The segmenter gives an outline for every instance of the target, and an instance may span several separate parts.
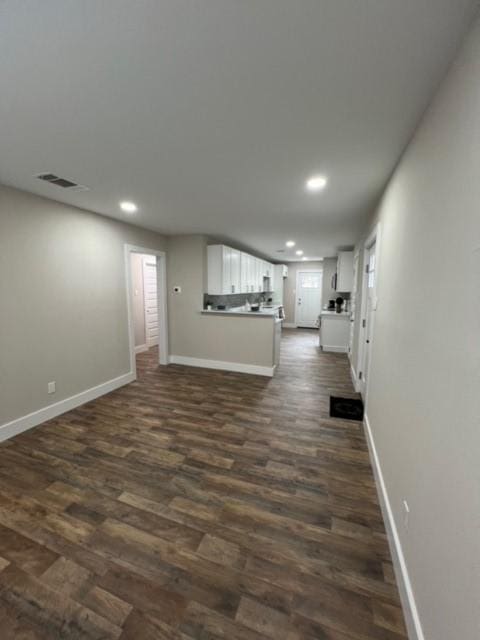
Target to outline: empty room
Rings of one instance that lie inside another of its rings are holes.
[[[480,640],[480,7],[475,0],[1,0],[0,17],[0,640]]]

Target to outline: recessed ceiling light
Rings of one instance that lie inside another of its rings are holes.
[[[303,253],[303,250],[298,250],[294,253],[297,253],[295,254],[299,256],[303,255],[304,251]]]
[[[290,247],[294,247],[296,243],[295,242],[295,241],[290,240],[285,243],[287,247],[292,248]]]
[[[128,201],[123,201],[121,202],[120,203],[120,207],[124,212],[129,213],[134,213],[136,212],[138,208],[136,204],[132,202]]]
[[[306,185],[307,190],[314,192],[314,191],[318,191],[323,190],[326,186],[328,181],[325,175],[315,175],[307,180]]]

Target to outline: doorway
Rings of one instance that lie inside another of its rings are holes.
[[[314,270],[301,270],[297,271],[296,290],[295,323],[296,327],[309,328],[314,328],[318,327],[318,319],[321,311],[322,299],[322,271]]]
[[[362,302],[360,336],[360,347],[358,357],[358,384],[360,392],[366,404],[367,400],[371,365],[371,359],[374,336],[375,315],[378,303],[377,294],[378,272],[378,263],[379,231],[378,226],[365,243],[364,254],[364,271],[362,291]]]
[[[147,248],[125,245],[125,258],[130,357],[131,370],[136,378],[136,354],[152,349],[158,345],[158,356],[155,354],[155,361],[162,365],[168,364],[168,337],[166,291],[166,256],[164,252],[151,250]]]
[[[156,256],[137,253],[131,253],[132,301],[133,313],[132,317],[134,327],[135,349],[136,354],[143,352],[158,344],[158,309],[157,286],[157,271]]]
[[[157,266],[155,256],[142,256],[144,317],[145,337],[147,349],[158,344],[159,337],[158,326],[158,307],[157,284]]]

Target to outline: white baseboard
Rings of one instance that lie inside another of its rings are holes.
[[[359,382],[357,379],[356,373],[352,363],[349,356],[350,364],[350,370],[352,381],[354,388],[357,393],[360,391]]]
[[[135,347],[135,354],[138,354],[147,351],[149,348],[147,344],[143,344]]]
[[[331,345],[322,345],[322,350],[325,352],[348,353],[348,347]]]
[[[412,587],[396,524],[394,518],[373,436],[367,415],[364,415],[364,425],[370,456],[370,460],[373,468],[379,500],[385,525],[395,573],[409,639],[414,640],[425,640],[418,612],[415,601]]]
[[[196,367],[206,368],[259,375],[273,377],[275,366],[271,367],[229,362],[205,359],[174,355],[170,355],[170,363]]]
[[[297,328],[297,325],[294,323],[289,323],[283,322],[282,324],[282,328]]]
[[[110,392],[135,380],[135,375],[130,372],[84,391],[80,393],[43,408],[7,423],[0,425],[0,442],[8,439],[14,436],[86,403]]]

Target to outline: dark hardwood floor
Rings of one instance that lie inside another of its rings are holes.
[[[157,368],[154,351],[138,356],[139,380],[0,445],[0,640],[110,639],[135,640],[394,640],[406,637],[388,548],[361,424],[328,418],[329,394],[353,393],[346,356],[318,353],[316,331],[284,331],[281,365],[275,379],[177,366]]]

